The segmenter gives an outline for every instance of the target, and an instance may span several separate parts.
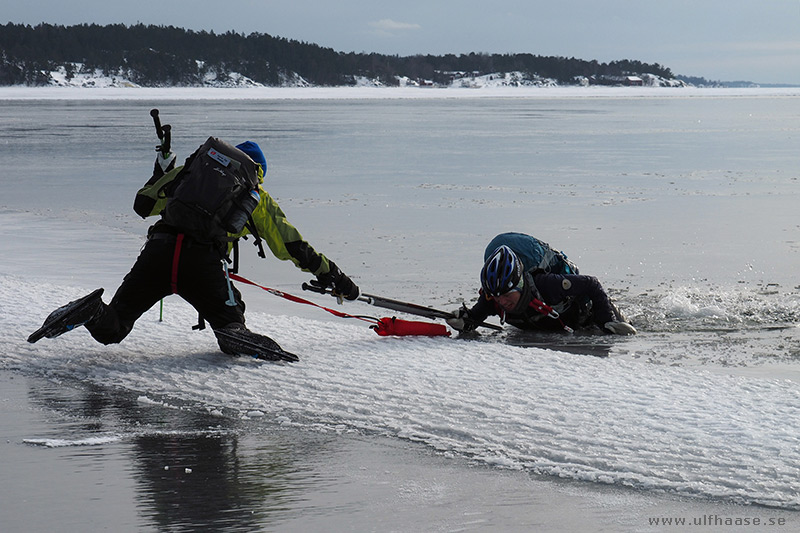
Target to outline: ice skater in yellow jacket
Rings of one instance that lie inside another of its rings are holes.
[[[317,276],[324,276],[331,272],[330,261],[322,254],[317,252],[305,241],[300,233],[288,220],[279,205],[262,186],[259,186],[260,201],[251,215],[258,236],[265,241],[275,257],[281,260],[291,260],[300,268]],[[156,216],[161,214],[167,202],[166,191],[184,167],[174,165],[175,158],[174,153],[164,159],[159,152],[154,171],[154,175],[148,183],[138,191],[134,208],[142,217]],[[262,184],[267,164],[262,152],[255,143],[249,141],[236,146],[250,156],[259,166],[259,180]],[[252,234],[251,229],[246,227],[241,233],[229,235],[233,239]],[[342,287],[343,278],[338,285],[341,292],[346,296],[351,293],[348,287]],[[159,223],[155,224],[150,233],[159,230]],[[332,278],[337,276],[335,264]],[[164,174],[162,165],[170,170]]]
[[[53,337],[84,324],[94,338],[104,344],[119,343],[128,335],[137,319],[163,297],[175,293],[191,304],[212,327],[223,352],[230,354],[265,355],[250,352],[259,344],[265,347],[265,352],[281,350],[277,343],[268,337],[251,332],[245,326],[245,305],[238,290],[233,287],[221,262],[230,252],[234,242],[239,238],[251,234],[264,241],[276,258],[283,260],[291,260],[297,267],[314,275],[321,286],[333,288],[337,295],[353,300],[359,296],[359,288],[333,262],[313,248],[287,219],[279,205],[263,188],[263,179],[267,166],[263,153],[256,143],[249,141],[235,146],[252,160],[258,173],[258,202],[250,216],[250,223],[240,232],[228,235],[223,239],[209,239],[187,234],[165,220],[163,215],[168,201],[170,187],[185,167],[175,165],[176,155],[158,153],[152,178],[137,193],[133,208],[141,217],[162,216],[148,231],[148,239],[139,256],[109,304],[102,303],[102,290],[98,290],[55,311],[48,320],[58,313],[63,331],[55,331],[43,336]]]

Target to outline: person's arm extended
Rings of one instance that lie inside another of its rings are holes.
[[[278,204],[267,192],[260,190],[261,199],[252,214],[252,218],[260,238],[265,241],[275,257],[282,260],[290,260],[299,268],[316,276],[320,283],[326,287],[333,287],[336,293],[349,299],[356,299],[359,294],[359,289],[335,264],[323,254],[318,252],[305,240],[299,232],[287,219],[284,213]],[[246,229],[237,236],[242,236],[250,232]]]

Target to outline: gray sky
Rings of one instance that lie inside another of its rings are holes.
[[[372,52],[402,55],[484,52],[489,53],[524,53],[570,57],[605,62],[621,59],[633,59],[667,66],[676,74],[699,76],[712,80],[800,84],[800,0],[370,0],[143,0],[120,3],[107,0],[34,0],[20,1],[2,0],[2,22],[34,24],[42,22],[66,25],[85,23],[153,24],[216,32],[261,33],[312,43],[344,52]]]

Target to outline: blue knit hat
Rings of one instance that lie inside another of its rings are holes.
[[[246,141],[236,146],[239,149],[249,156],[252,160],[261,166],[264,173],[266,175],[267,167],[267,163],[264,155],[258,144],[252,141]]]

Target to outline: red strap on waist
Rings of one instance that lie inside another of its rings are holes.
[[[178,281],[178,273],[180,256],[184,234],[180,233],[176,237],[176,242],[173,257],[172,265],[171,278],[170,282],[171,286],[172,294],[177,294],[178,292],[177,279]]]
[[[559,313],[552,307],[541,301],[535,298],[533,298],[529,305],[530,307],[534,309],[538,312],[552,319],[558,320],[563,329],[569,333],[573,333],[573,329],[566,325],[560,317]]]

